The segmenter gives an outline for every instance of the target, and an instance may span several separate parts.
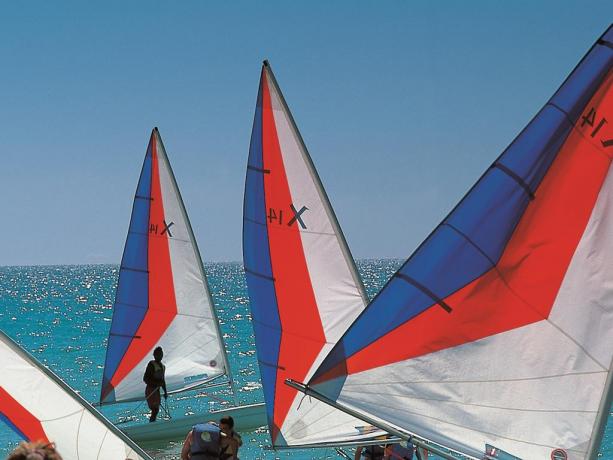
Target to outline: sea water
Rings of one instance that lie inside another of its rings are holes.
[[[98,400],[118,270],[115,265],[92,265],[88,266],[56,266],[0,267],[0,327],[10,336],[90,401]],[[205,266],[212,294],[219,316],[230,363],[238,388],[238,398],[241,403],[263,402],[246,286],[242,265],[238,263],[212,263]],[[244,446],[240,449],[243,460],[284,458],[301,459],[335,459],[340,457],[332,450],[273,451],[267,448],[270,443],[267,429],[263,427],[257,431],[243,434]],[[212,394],[195,391],[170,397],[168,401],[170,413],[175,418],[221,407],[232,399],[229,394],[220,391]],[[370,297],[374,296],[400,264],[400,260],[367,260],[358,262],[358,268]],[[148,410],[142,402],[103,407],[102,411],[113,421],[131,423],[148,421]],[[155,459],[178,459],[182,439],[147,450]],[[0,459],[4,457],[19,441],[15,433],[0,421]],[[602,459],[613,459],[613,423],[609,422],[602,447]]]

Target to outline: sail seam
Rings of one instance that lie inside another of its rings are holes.
[[[275,331],[279,331],[285,334],[300,338],[304,340],[329,345],[333,345],[337,342],[333,342],[316,340],[311,337],[306,336],[292,332],[291,332],[286,329],[280,329],[262,321],[257,320],[256,318],[252,316],[252,323],[256,323],[262,325],[262,326]]]
[[[202,316],[191,314],[177,312],[175,316],[179,317],[180,316],[204,319],[214,321],[216,318],[206,316]],[[151,307],[146,306],[127,303],[119,301],[114,304],[117,305],[121,305],[129,307],[143,309],[147,309]],[[159,308],[151,308],[152,312],[153,311],[167,311],[167,310]]]
[[[125,266],[120,266],[120,270],[134,271],[135,272],[149,273],[149,270],[143,269],[134,268]]]
[[[452,308],[441,298],[439,297],[429,289],[414,279],[404,274],[397,272],[394,276],[401,279],[417,288],[433,300],[448,313],[452,313]]]
[[[150,197],[146,196],[140,195],[135,195],[135,199],[140,199],[149,201],[153,201],[154,200],[153,197],[149,196]]]
[[[499,162],[495,162],[490,168],[496,168],[500,170],[506,174],[511,178],[517,182],[524,190],[531,200],[534,200],[535,196],[527,183],[517,174],[509,168],[505,166]]]
[[[392,396],[404,399],[423,401],[435,401],[441,403],[446,403],[459,405],[503,410],[527,412],[544,413],[595,413],[598,411],[592,410],[573,410],[553,409],[549,410],[545,409],[533,409],[517,408],[469,403],[445,399],[433,398],[424,398],[414,397],[393,393],[386,393],[386,396]],[[380,395],[380,392],[345,391],[344,394],[354,394],[361,395],[359,394],[372,395]]]
[[[504,436],[498,433],[493,432],[489,432],[477,429],[478,428],[471,427],[470,429],[473,431],[488,435],[492,435],[504,439],[530,445],[548,448],[549,449],[554,449],[557,447],[518,439]],[[446,424],[458,427],[465,428],[465,425],[462,425],[455,423],[450,422],[449,419],[443,419],[427,415],[420,413],[408,411],[404,411],[416,416],[430,419]],[[398,406],[390,406],[382,404],[379,404],[379,408],[380,407],[388,409],[398,410]],[[575,450],[575,452],[580,452],[584,453],[586,451],[581,451]],[[567,449],[568,451],[572,451],[572,449]]]
[[[447,384],[455,384],[459,383],[463,384],[476,383],[495,383],[518,382],[551,379],[562,377],[570,376],[591,375],[595,375],[607,372],[608,371],[593,371],[591,372],[582,372],[561,374],[533,377],[510,379],[478,380],[444,380],[436,381],[438,380],[422,381],[418,380],[410,381],[407,380],[401,381],[388,382],[384,385],[405,384],[434,384],[438,383]],[[365,383],[356,384],[346,383],[343,388],[348,388],[354,386],[367,386],[374,385],[381,386],[382,382]]]
[[[130,230],[129,229],[128,234],[140,235],[145,236],[152,238],[163,238],[167,239],[170,243],[173,242],[181,242],[191,244],[192,242],[191,240],[187,240],[182,238],[175,237],[167,238],[164,236],[152,234],[151,232],[142,232]]]
[[[492,268],[496,266],[496,263],[471,239],[468,236],[453,225],[447,222],[443,222],[441,225],[449,227],[463,238],[482,254],[491,264]]]
[[[310,234],[328,236],[338,236],[334,233],[326,232],[319,232],[300,229],[300,234]],[[244,217],[244,220],[257,225],[264,226],[268,227],[267,223],[260,222],[256,220],[252,219],[248,217]],[[274,230],[285,230],[290,231],[290,229],[285,226],[284,226],[279,225],[279,226],[274,228]]]

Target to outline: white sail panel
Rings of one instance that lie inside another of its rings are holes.
[[[54,442],[58,451],[65,460],[95,460],[103,458],[110,460],[150,460],[150,457],[124,435],[58,378],[36,361],[3,333],[0,331],[0,360],[3,365],[3,370],[0,374],[0,413],[15,431],[27,440]]]

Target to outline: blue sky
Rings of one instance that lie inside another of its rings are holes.
[[[247,155],[261,62],[269,59],[326,188],[355,257],[407,257],[539,109],[613,18],[613,3],[602,1],[578,2],[469,2],[333,1],[203,2],[190,1],[54,2],[3,2],[0,6],[0,192],[3,220],[0,230],[0,265],[87,263],[120,263],[134,192],[151,128],[159,126],[205,261],[240,260],[242,198]]]

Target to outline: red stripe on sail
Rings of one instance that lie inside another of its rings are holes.
[[[343,374],[352,374],[454,347],[517,328],[548,318],[573,255],[583,235],[610,167],[613,151],[584,131],[575,128],[568,137],[536,193],[536,199],[529,204],[503,254],[496,267],[444,300],[453,310],[450,314],[439,308],[430,308],[352,356],[322,377],[320,382]],[[609,73],[605,82],[586,107],[596,107],[597,114],[610,114],[613,110],[613,73]]]
[[[149,303],[147,312],[135,334],[136,338],[132,340],[111,381],[111,385],[116,388],[119,383],[146,357],[157,344],[176,316],[177,312],[169,245],[169,232],[164,232],[165,223],[163,198],[159,170],[159,163],[157,151],[157,136],[152,142],[152,173],[151,182],[148,247],[149,293]]]
[[[0,387],[0,414],[3,414],[17,430],[18,430],[26,437],[28,441],[40,441],[48,443],[49,441],[40,421],[11,396],[7,391]]]
[[[276,129],[270,93],[266,73],[262,75],[262,127],[263,165],[270,173],[264,174],[264,185],[271,261],[282,331],[277,370],[273,419],[274,427],[272,435],[273,444],[298,391],[284,384],[286,377],[303,381],[325,343],[325,336],[313,290],[299,230],[299,223],[295,221],[290,225],[293,214],[290,204],[299,210],[304,203],[293,203]]]

